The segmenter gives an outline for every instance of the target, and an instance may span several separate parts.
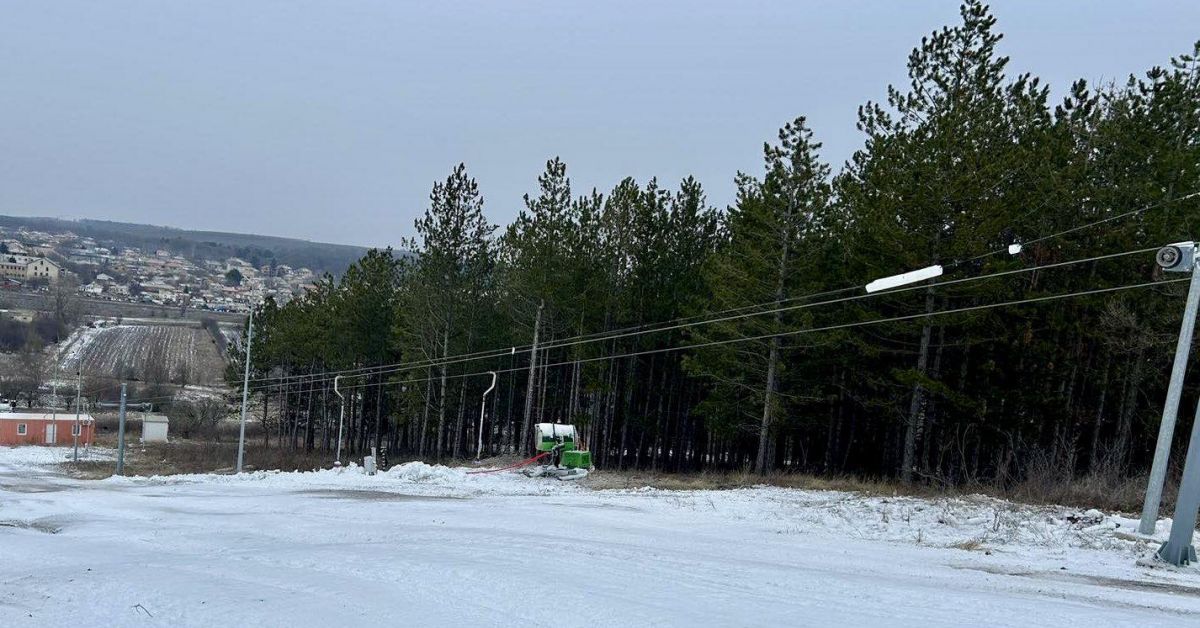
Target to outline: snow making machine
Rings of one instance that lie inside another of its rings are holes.
[[[535,425],[535,448],[540,457],[538,465],[528,468],[523,472],[530,477],[552,477],[562,480],[576,480],[587,476],[592,466],[590,452],[582,448],[578,442],[574,425],[547,423],[540,423]]]

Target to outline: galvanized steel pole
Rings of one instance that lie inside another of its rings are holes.
[[[1198,310],[1200,303],[1200,273],[1193,269],[1178,339],[1165,403],[1163,409],[1157,441],[1138,531],[1147,535],[1154,533],[1159,511],[1173,437]]]
[[[248,391],[251,360],[251,350],[253,331],[253,307],[251,307],[248,322],[248,326],[245,359],[243,390],[240,421],[238,453],[236,468],[236,473],[241,473],[243,466],[245,433],[248,402]]]
[[[1158,555],[1164,560],[1178,566],[1188,563],[1196,563],[1197,557],[1192,541],[1197,519],[1197,513],[1200,508],[1200,402],[1198,402],[1183,471],[1183,476],[1176,503],[1169,539],[1160,549]]]
[[[345,406],[344,401],[344,397],[340,391],[339,387],[339,383],[341,375],[337,375],[334,380],[334,385],[335,393],[339,398],[340,411],[335,466],[341,466],[340,456],[342,445],[342,440]]]
[[[74,462],[78,464],[79,456],[79,440],[81,436],[80,410],[81,394],[81,384],[82,372],[80,367],[77,372],[77,392],[75,405],[76,407],[76,412],[74,434]]]

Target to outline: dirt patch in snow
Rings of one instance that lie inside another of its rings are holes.
[[[6,527],[24,529],[28,529],[49,534],[57,534],[62,531],[62,527],[52,522],[44,520],[25,521],[19,520],[0,520],[0,527]]]
[[[41,493],[50,493],[65,490],[65,486],[59,485],[37,480],[27,480],[29,481],[11,482],[0,482],[0,491],[4,491],[16,493],[28,493],[32,494]]]
[[[336,489],[316,489],[296,491],[297,494],[309,495],[327,499],[340,499],[370,501],[453,501],[470,499],[462,496],[439,496],[417,495],[370,490]]]

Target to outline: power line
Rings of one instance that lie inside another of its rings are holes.
[[[770,339],[774,337],[795,336],[893,322],[898,322],[1026,304],[1052,301],[1070,298],[1167,285],[1188,281],[1189,277],[1081,291],[949,309],[930,312],[830,325],[814,328],[810,328],[671,347],[637,351],[611,355],[562,361],[544,365],[538,368],[548,368],[678,351],[690,350],[722,345]],[[505,373],[525,370],[524,366],[445,376],[448,380],[486,375],[492,372]],[[430,377],[388,382],[388,385],[395,385],[426,382],[441,379],[441,375]],[[379,384],[364,383],[340,387],[345,390],[370,387]],[[301,394],[321,391],[322,387],[289,392]]]
[[[770,313],[793,311],[878,297],[885,294],[894,294],[916,291],[930,287],[951,286],[963,283],[1041,270],[1066,267],[1070,265],[1101,261],[1117,257],[1122,257],[1157,250],[1157,246],[1144,249],[1114,253],[1069,261],[1038,265],[1034,267],[1000,271],[986,275],[979,275],[915,286],[902,287],[874,293],[858,294],[837,299],[830,299],[813,303],[787,306],[774,309],[709,319],[702,321],[672,325],[668,327],[602,337],[603,339],[568,342],[548,343],[545,350],[580,345],[585,343],[653,333],[698,325],[725,322],[735,319],[766,315]],[[434,363],[416,366],[394,365],[363,375],[383,375],[393,372],[410,370],[414,367],[439,366],[504,356],[509,351],[501,351],[493,355],[468,354]],[[293,381],[262,385],[258,390],[283,387],[298,379],[303,383],[329,382],[332,377],[322,377],[331,373],[317,373],[305,376],[295,376]]]
[[[884,291],[781,307],[729,316],[710,318],[688,323],[679,323],[651,329],[644,329],[577,340],[551,341],[539,347],[539,351],[581,345],[592,342],[597,342],[658,333],[700,325],[732,321],[736,319],[767,315],[774,313],[793,311],[878,297],[882,295],[918,291],[929,287],[950,286],[998,277],[1100,261],[1113,258],[1130,256],[1157,250],[1158,246],[1147,248],[1046,264],[957,279],[891,289]],[[373,367],[370,372],[358,370],[351,373],[340,371],[328,371],[276,378],[259,378],[257,382],[278,382],[260,385],[251,389],[260,390],[285,387],[293,383],[310,383],[327,382],[337,376],[345,378],[371,376],[436,366],[444,366],[500,357],[518,353],[517,347],[455,355],[447,358],[422,360]],[[521,349],[520,354],[529,350]]]

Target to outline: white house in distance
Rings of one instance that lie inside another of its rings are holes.
[[[142,443],[161,442],[167,442],[168,438],[169,419],[164,415],[158,414],[148,414],[143,417],[142,432]]]
[[[32,257],[21,255],[0,255],[0,277],[24,280],[43,279],[51,283],[57,282],[62,271],[61,267],[50,259],[43,257]]]

